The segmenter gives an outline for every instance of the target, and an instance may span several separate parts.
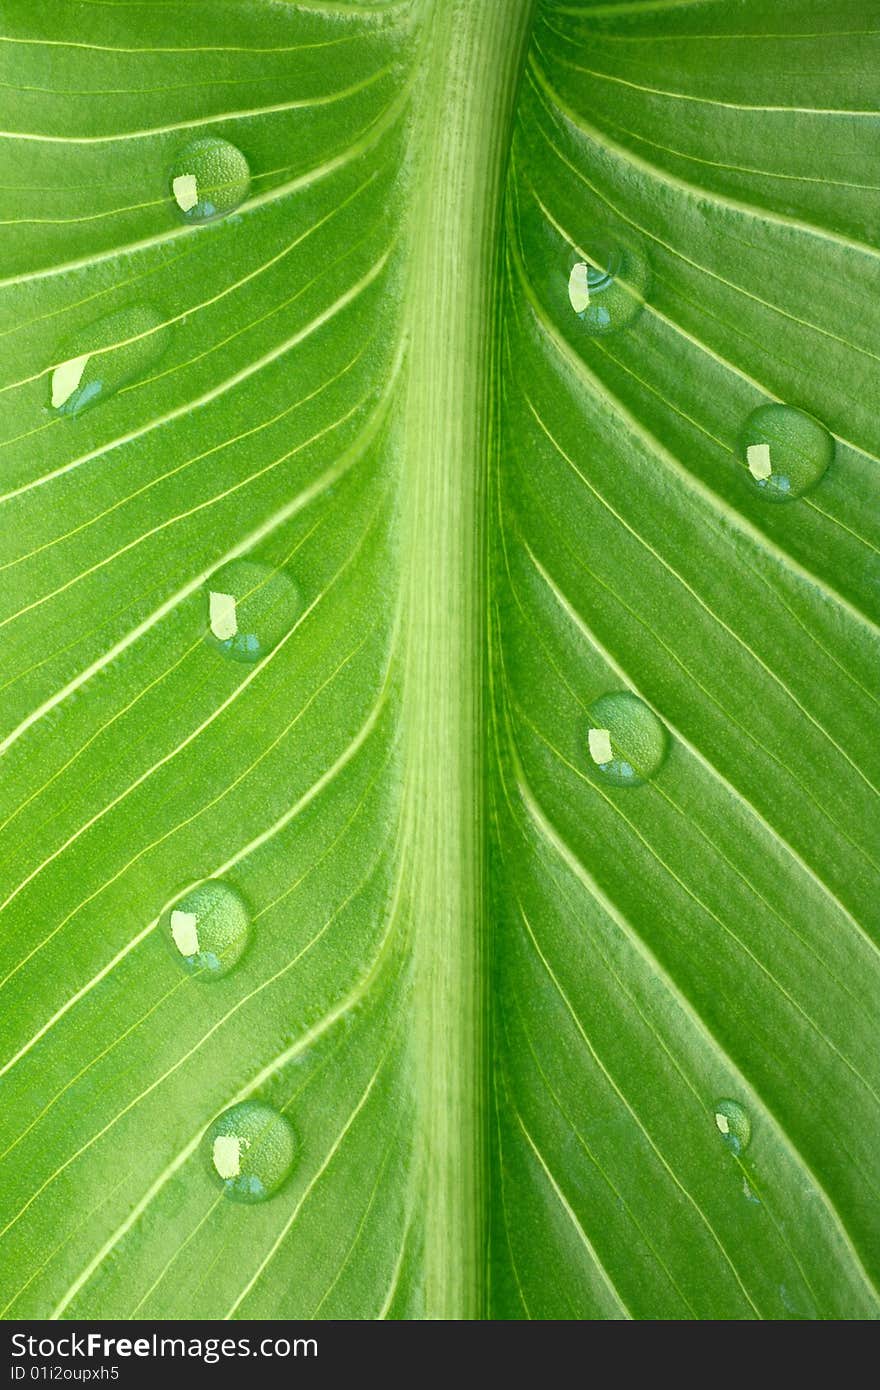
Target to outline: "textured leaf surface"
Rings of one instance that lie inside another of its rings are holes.
[[[123,4],[8,2],[0,47],[0,628],[2,632],[0,1302],[6,1317],[876,1318],[877,1314],[877,531],[877,32],[868,0],[586,4],[315,5],[224,0]],[[299,1144],[291,1180],[269,1202],[230,1203],[213,1180],[203,1138],[216,1115],[253,1096],[284,1112]],[[250,662],[233,661],[208,634],[210,575],[240,555],[291,577],[302,603],[278,642]],[[750,477],[740,442],[746,418],[767,401],[806,409],[835,436],[832,466],[804,497],[773,504]],[[203,878],[224,878],[250,906],[253,939],[234,970],[210,982],[185,975],[167,938],[168,909]],[[589,756],[595,701],[612,691],[633,691],[668,731],[666,758],[643,786],[614,786]],[[168,187],[181,147],[208,135],[232,142],[251,166],[249,196],[225,218],[187,223]],[[618,331],[589,333],[571,266],[589,256],[599,243],[627,265]],[[53,369],[90,351],[105,320],[107,392],[76,414],[51,409]],[[725,1114],[747,1117],[748,1143],[724,1143]]]

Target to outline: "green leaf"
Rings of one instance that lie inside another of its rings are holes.
[[[5,1318],[420,1318],[873,1319],[878,1316],[877,573],[880,313],[876,202],[877,35],[867,0],[622,0],[618,3],[444,0],[355,4],[207,0],[39,5],[8,0],[0,45],[0,631],[3,641],[0,914],[0,1287]]]

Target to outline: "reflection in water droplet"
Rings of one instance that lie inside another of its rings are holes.
[[[246,1203],[255,1203],[266,1199],[278,1191],[290,1174],[296,1153],[296,1140],[288,1120],[271,1106],[257,1101],[247,1101],[232,1107],[216,1119],[210,1127],[206,1137],[210,1165],[215,1178],[221,1182],[226,1196],[235,1201]]]
[[[250,934],[250,914],[244,901],[236,890],[221,880],[207,880],[188,892],[171,907],[164,916],[163,925],[177,960],[187,972],[203,980],[219,978],[229,972],[239,960],[247,947]]]
[[[740,442],[740,451],[751,481],[769,501],[785,501],[800,497],[820,481],[833,459],[835,450],[834,440],[825,426],[804,411],[794,407],[780,404],[766,404],[753,411],[746,422]]]
[[[161,314],[150,305],[137,304],[98,320],[81,330],[58,349],[57,364],[51,374],[51,407],[62,414],[75,415],[141,376],[160,359],[169,344],[170,330]]]
[[[751,1138],[751,1124],[747,1112],[738,1102],[728,1099],[721,1099],[714,1104],[714,1119],[716,1127],[724,1142],[734,1153],[739,1154],[745,1150]]]
[[[589,756],[595,772],[614,786],[635,787],[641,785],[657,773],[667,753],[668,735],[663,723],[640,698],[627,690],[604,695],[592,704],[590,711],[591,724],[588,733]]]
[[[171,172],[171,191],[178,208],[188,221],[204,221],[233,212],[249,195],[251,175],[247,159],[237,147],[217,137],[207,137],[188,144],[177,155]]]
[[[569,300],[575,313],[580,314],[588,307],[590,300],[589,268],[585,262],[577,260],[570,271],[568,287]]]
[[[295,582],[284,572],[253,561],[234,560],[212,575],[207,585],[209,640],[235,660],[252,663],[257,661],[274,647],[290,630],[303,611],[303,602]]]

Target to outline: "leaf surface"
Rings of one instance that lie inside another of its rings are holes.
[[[0,796],[1,1286],[4,1317],[853,1319],[877,1317],[877,1024],[876,365],[880,330],[874,141],[878,36],[865,0],[698,0],[694,3],[251,4],[243,0],[35,6],[11,0],[3,14],[0,144],[0,627],[4,644]],[[230,1107],[256,1098],[286,1115],[298,1145],[290,1179],[268,1202],[229,1202],[211,1168],[209,1126]],[[831,466],[804,495],[773,502],[749,466],[743,431],[754,410],[778,402],[809,412],[834,438]],[[232,970],[209,980],[186,974],[169,925],[175,903],[218,878],[248,905],[251,940]],[[191,218],[171,180],[201,139],[228,141],[246,158],[251,181],[222,216]],[[621,691],[662,753],[640,785],[617,785],[601,760]],[[245,561],[283,583],[233,593],[245,661],[211,635]]]

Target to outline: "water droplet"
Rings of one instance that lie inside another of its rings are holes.
[[[631,324],[643,309],[650,278],[650,270],[646,256],[630,239],[610,234],[606,229],[598,228],[586,235],[581,246],[569,248],[565,264],[569,306],[589,335],[602,335],[616,331]]]
[[[209,640],[235,660],[252,663],[257,661],[274,647],[290,630],[303,611],[304,605],[297,586],[287,573],[253,561],[234,560],[211,575],[207,588]]]
[[[250,914],[244,901],[236,890],[221,880],[207,880],[188,892],[166,912],[163,924],[176,958],[186,971],[206,981],[225,975],[234,967],[246,949],[250,934]]]
[[[715,1103],[714,1110],[715,1125],[725,1144],[736,1154],[743,1152],[748,1145],[751,1135],[751,1124],[747,1112],[738,1102],[728,1099],[721,1099]]]
[[[171,331],[161,314],[153,306],[136,304],[92,323],[62,345],[58,352],[58,363],[51,372],[51,407],[61,414],[75,415],[141,376],[161,358],[168,345]]]
[[[528,280],[538,289],[557,319],[575,336],[596,336],[616,332],[632,324],[642,311],[650,289],[651,271],[649,259],[637,237],[625,226],[592,219],[587,211],[577,225],[557,225],[551,212],[536,200],[526,200],[520,210],[520,239]]]
[[[186,145],[177,155],[171,172],[171,191],[177,207],[187,221],[204,221],[233,212],[248,196],[251,179],[247,158],[235,145],[216,137],[206,137]]]
[[[213,1174],[222,1184],[226,1196],[235,1201],[246,1203],[254,1203],[270,1198],[284,1183],[292,1170],[297,1144],[291,1125],[283,1115],[267,1104],[256,1101],[246,1101],[230,1108],[213,1122],[206,1137],[210,1164]]]
[[[624,787],[640,786],[657,773],[665,757],[668,747],[668,734],[662,722],[640,698],[627,690],[604,695],[591,705],[588,735],[589,756],[595,772],[614,785]]]
[[[785,501],[800,497],[820,481],[833,459],[835,450],[834,440],[826,427],[806,412],[791,406],[779,404],[766,404],[753,411],[746,421],[740,443],[741,454],[750,480],[768,500]]]

